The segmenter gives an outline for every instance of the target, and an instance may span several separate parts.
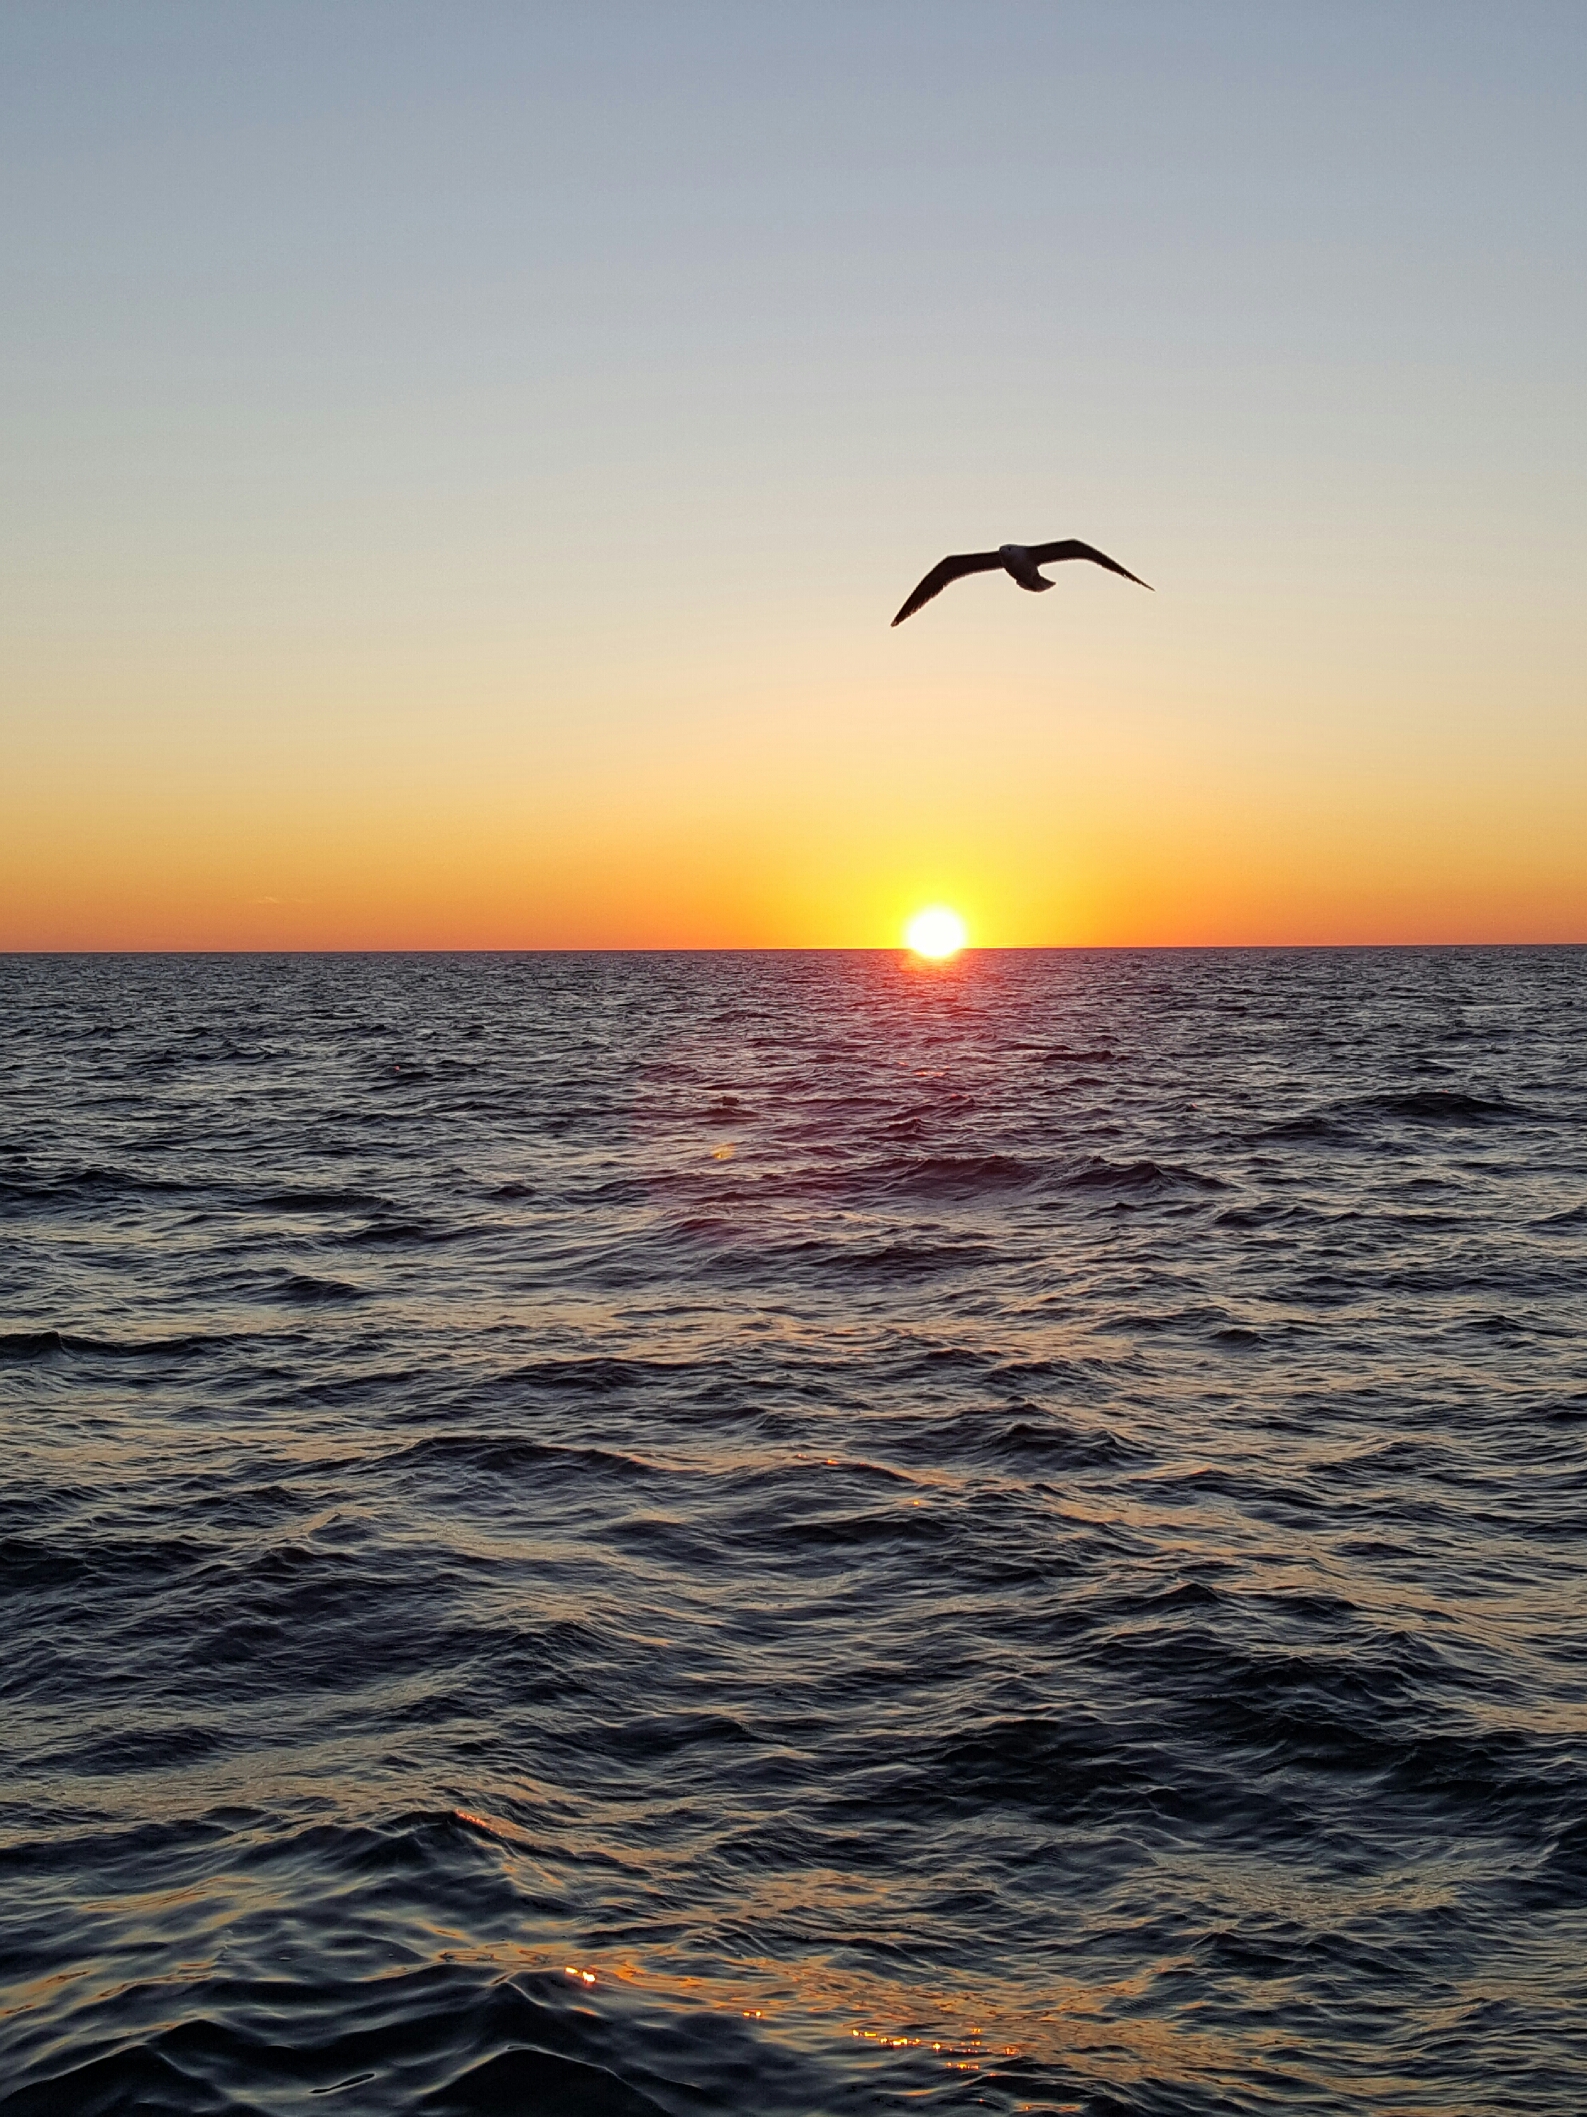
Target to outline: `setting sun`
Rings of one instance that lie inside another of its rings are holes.
[[[965,946],[967,936],[964,922],[956,912],[942,907],[933,907],[917,913],[909,922],[905,931],[905,943],[917,955],[936,960],[944,959],[955,954]]]

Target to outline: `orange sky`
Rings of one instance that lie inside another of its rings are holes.
[[[1440,733],[1436,706],[1335,729],[1315,699],[1266,712],[1258,699],[1217,714],[1166,695],[1120,695],[1116,668],[1140,661],[1118,635],[1147,611],[1107,614],[1113,680],[1066,688],[1027,667],[985,698],[967,679],[933,680],[939,640],[859,642],[855,660],[910,659],[920,690],[893,676],[843,710],[828,696],[806,713],[798,685],[750,692],[744,712],[657,707],[642,739],[598,719],[548,743],[528,712],[447,709],[439,686],[398,716],[386,700],[350,719],[345,693],[284,715],[260,700],[248,735],[149,706],[85,739],[81,759],[23,753],[12,786],[27,785],[0,854],[8,945],[29,947],[312,948],[895,945],[909,912],[937,900],[957,907],[982,945],[1566,939],[1587,934],[1578,761],[1567,730],[1554,737],[1553,774],[1474,740],[1463,750]],[[1048,611],[1010,588],[997,615],[1024,626],[1029,661],[1057,659],[1036,628]],[[1059,638],[1069,653],[1087,628],[1070,611]]]
[[[114,16],[12,25],[11,236],[25,322],[5,360],[7,615],[0,819],[0,948],[895,946],[910,911],[952,903],[981,945],[1587,940],[1587,726],[1578,359],[1587,287],[1568,15],[1528,43],[1455,6],[1436,51],[1396,17],[1349,31],[1229,6],[1168,13],[1142,6],[1011,9],[996,40],[971,34],[962,9],[912,6],[907,60],[890,6],[746,21],[683,8],[665,35],[601,10],[557,35],[488,9],[463,39],[417,9],[368,50],[315,12],[183,16],[183,35],[116,30]],[[904,591],[946,549],[1081,534],[1154,582],[1155,595],[1076,565],[1042,598],[978,577],[890,631]]]

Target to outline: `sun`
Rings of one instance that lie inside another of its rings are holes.
[[[966,945],[967,933],[963,919],[953,910],[939,906],[922,910],[912,917],[906,927],[904,937],[906,944],[916,955],[935,960],[943,960],[959,952]]]

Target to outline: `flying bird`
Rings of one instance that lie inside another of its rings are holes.
[[[1079,540],[1071,539],[1027,547],[1008,543],[991,552],[950,555],[938,563],[915,587],[891,623],[897,626],[962,575],[1004,569],[1021,587],[1036,593],[1056,586],[1037,570],[1040,566],[1066,560],[1085,559],[1148,589],[1149,585],[1100,551]]]

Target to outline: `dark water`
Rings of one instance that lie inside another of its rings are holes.
[[[886,955],[12,960],[0,966],[3,1560],[0,2110],[21,2113],[658,2112],[1583,2112],[1587,2100],[1587,952],[1501,950],[984,955],[932,972]]]

